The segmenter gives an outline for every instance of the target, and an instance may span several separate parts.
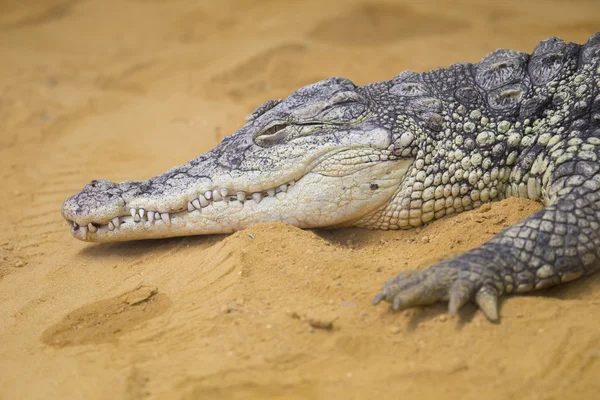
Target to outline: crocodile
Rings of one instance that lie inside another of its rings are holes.
[[[568,43],[554,36],[539,43],[531,54],[505,49],[495,50],[476,63],[460,63],[422,73],[404,71],[390,80],[358,86],[343,77],[334,77],[300,88],[284,99],[266,101],[247,117],[244,125],[212,150],[149,180],[116,183],[96,179],[63,203],[62,213],[77,240],[104,242],[203,234],[230,233],[258,223],[281,221],[303,228],[334,228],[351,226],[387,230],[411,228],[494,201],[516,196],[542,202],[543,209],[506,228],[479,247],[417,271],[405,272],[387,281],[372,302],[388,301],[395,310],[445,301],[452,316],[467,302],[474,302],[490,321],[499,320],[498,299],[505,294],[519,294],[558,285],[598,271],[600,266],[600,32],[583,44]]]

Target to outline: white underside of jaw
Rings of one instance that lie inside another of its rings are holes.
[[[98,242],[105,242],[206,234],[230,233],[256,224],[277,221],[285,222],[303,228],[331,226],[347,224],[376,209],[389,200],[399,185],[408,165],[403,165],[401,161],[379,163],[346,176],[327,176],[316,173],[308,173],[295,184],[288,184],[281,190],[268,191],[258,199],[248,195],[241,201],[234,195],[227,193],[215,199],[213,191],[209,200],[203,195],[207,203],[203,208],[200,199],[190,201],[186,210],[173,213],[159,213],[144,209],[132,209],[130,215],[116,218],[104,225],[73,229],[73,234],[77,239]]]

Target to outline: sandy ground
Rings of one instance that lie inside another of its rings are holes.
[[[461,6],[443,2],[274,1],[90,0],[3,0],[0,4],[0,205],[0,399],[172,399],[332,398],[471,399],[598,399],[600,388],[600,275],[529,296],[507,298],[502,304],[500,325],[491,324],[470,305],[457,320],[447,318],[443,305],[394,313],[386,306],[370,307],[371,298],[388,278],[409,268],[419,268],[480,244],[502,228],[538,209],[538,204],[513,199],[499,203],[486,212],[475,211],[442,220],[416,231],[374,232],[362,230],[304,231],[280,224],[259,226],[228,236],[196,237],[105,245],[84,244],[72,238],[59,212],[62,201],[92,179],[145,179],[203,153],[241,125],[246,114],[267,99],[281,97],[300,86],[333,75],[347,76],[359,84],[390,78],[402,70],[425,70],[459,61],[476,61],[498,46],[530,51],[540,39],[553,35],[581,43],[600,28],[600,1],[543,1],[461,2]]]

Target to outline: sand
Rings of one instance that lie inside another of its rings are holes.
[[[205,152],[242,124],[246,114],[265,100],[281,97],[302,85],[337,74],[361,84],[390,78],[403,70],[421,71],[461,61],[477,62],[485,53],[502,46],[530,52],[538,41],[552,35],[580,43],[600,28],[599,1],[554,1],[450,2],[266,1],[5,0],[0,3],[0,209],[0,399],[292,399],[369,398],[430,399],[597,399],[600,388],[600,275],[532,295],[506,298],[501,304],[501,324],[491,324],[469,304],[457,319],[447,318],[444,304],[394,313],[386,306],[371,307],[371,298],[387,279],[406,269],[420,268],[478,245],[508,225],[538,210],[539,204],[514,198],[493,205],[490,210],[467,212],[412,231],[376,232],[357,229],[303,231],[283,224],[260,225],[228,236],[193,237],[103,245],[85,244],[72,238],[59,212],[62,201],[93,179],[145,179]]]

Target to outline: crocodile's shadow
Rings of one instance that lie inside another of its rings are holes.
[[[138,240],[123,242],[91,244],[80,251],[80,254],[91,259],[99,259],[104,257],[108,254],[117,255],[127,258],[136,258],[146,255],[151,251],[161,253],[175,252],[182,248],[187,246],[202,250],[210,247],[226,238],[229,235],[199,235],[195,236],[177,237],[172,238],[154,239]]]
[[[461,330],[466,326],[471,323],[478,311],[477,307],[472,304],[468,304],[460,309],[457,316],[453,318],[448,316],[447,302],[440,302],[429,306],[416,307],[408,309],[409,315],[405,317],[409,320],[405,323],[405,328],[407,332],[415,332],[422,325],[428,323],[442,323],[443,320],[447,324],[454,325],[454,329]],[[383,316],[395,319],[401,320],[403,311],[393,311],[390,306]]]

